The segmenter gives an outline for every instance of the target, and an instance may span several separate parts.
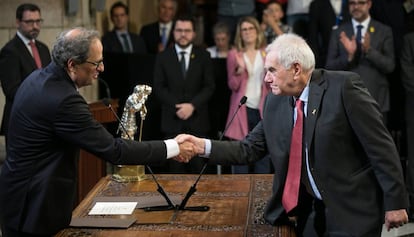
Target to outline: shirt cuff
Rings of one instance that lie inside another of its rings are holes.
[[[209,158],[209,157],[211,153],[211,146],[212,148],[211,140],[209,139],[204,139],[205,143],[205,153],[201,155],[200,156],[200,157]]]
[[[180,152],[180,149],[178,143],[173,139],[167,139],[169,140],[164,140],[165,146],[166,144],[167,155],[167,159],[169,159],[178,156]]]

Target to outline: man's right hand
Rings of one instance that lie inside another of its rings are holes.
[[[194,152],[199,155],[201,155],[205,154],[205,141],[203,138],[199,138],[195,136],[187,134],[181,134],[173,138],[180,144],[184,142],[189,142],[193,144]]]

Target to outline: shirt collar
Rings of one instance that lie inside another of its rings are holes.
[[[17,32],[17,36],[22,40],[25,45],[28,45],[31,40],[26,37],[18,31]],[[33,41],[35,41],[34,38]]]
[[[364,27],[361,29],[366,30],[368,28],[370,20],[371,19],[369,15],[367,18],[367,20],[366,18],[363,22],[359,22],[352,18],[353,29],[354,28],[355,30],[358,25],[362,25]]]
[[[190,55],[191,54],[193,45],[191,44],[186,48],[184,48],[184,49],[180,47],[176,44],[175,45],[175,49],[178,55],[179,54],[181,53],[179,52],[185,51],[186,53],[186,55]]]

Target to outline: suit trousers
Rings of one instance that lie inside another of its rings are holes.
[[[304,237],[349,237],[356,236],[348,232],[340,231],[337,225],[331,222],[332,221],[326,218],[327,214],[329,211],[325,206],[324,201],[314,198],[312,202],[312,210],[307,219],[305,223],[302,222],[303,226],[299,226],[299,221],[298,224],[297,237],[303,236]],[[382,226],[377,227],[379,228],[374,229],[363,235],[359,235],[362,237],[380,237],[382,230]],[[301,233],[298,233],[300,228]]]

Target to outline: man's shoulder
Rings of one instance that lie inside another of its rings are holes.
[[[140,40],[138,41],[143,40],[143,37],[140,35],[136,33],[132,32],[128,31],[130,32],[128,32],[131,38],[131,39],[135,41],[136,40]]]
[[[211,57],[210,58],[210,53],[203,47],[198,46],[193,46],[192,53],[192,54],[196,54],[193,56],[200,55],[204,57],[206,57],[210,59]]]
[[[380,22],[376,20],[371,18],[371,20],[369,24],[369,29],[368,29],[370,33],[374,33],[376,31],[374,30],[387,31],[392,32],[392,31],[391,27]]]
[[[145,25],[142,26],[141,33],[155,28],[158,28],[158,23],[159,25],[158,21],[150,23],[149,23]]]
[[[102,37],[102,40],[109,39],[109,38],[113,38],[115,35],[116,37],[116,35],[115,31],[109,31],[105,33],[104,33]]]
[[[18,46],[24,46],[24,44],[22,40],[16,35],[5,44],[2,49],[15,49],[20,47]]]

